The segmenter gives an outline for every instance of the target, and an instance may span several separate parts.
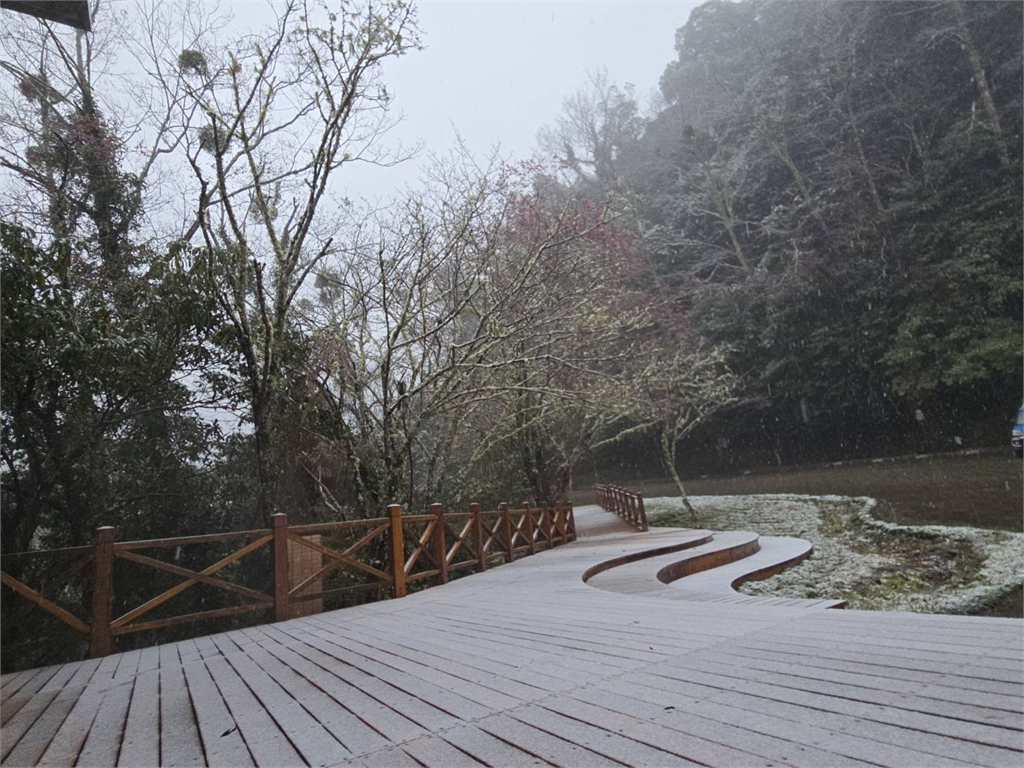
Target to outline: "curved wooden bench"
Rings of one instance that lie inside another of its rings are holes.
[[[597,574],[632,563],[674,553],[707,544],[713,541],[713,534],[709,531],[694,530],[692,538],[685,541],[630,553],[601,562],[587,569],[582,576],[582,581],[587,582]]]
[[[767,606],[782,608],[836,608],[845,606],[845,601],[744,595],[734,590],[743,582],[767,578],[803,561],[813,551],[810,543],[800,539],[785,537],[760,537],[753,532],[735,532],[720,532],[682,546],[657,548],[602,562],[586,571],[583,580],[591,586],[605,591],[687,601],[743,604],[750,607]]]
[[[662,584],[670,584],[675,581],[692,575],[712,570],[748,558],[761,550],[760,538],[757,534],[746,532],[732,532],[741,539],[719,548],[712,548],[705,552],[695,553],[691,556],[671,563],[659,569],[655,576]],[[719,542],[725,536],[715,533],[714,539]]]
[[[798,564],[811,555],[813,546],[805,540],[792,537],[759,537],[760,549],[746,558],[685,575],[673,574],[672,589],[687,592],[687,598],[748,605],[797,608],[845,608],[846,600],[825,600],[814,598],[793,598],[747,595],[737,592],[736,588],[746,582],[766,579]]]

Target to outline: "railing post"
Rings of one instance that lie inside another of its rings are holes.
[[[513,537],[511,519],[507,502],[499,505],[501,517],[501,527],[503,539],[503,546],[505,550],[505,557],[506,563],[512,562],[514,558],[513,543]]]
[[[577,537],[576,534],[576,530],[573,506],[571,501],[567,503],[567,525],[571,535],[571,540],[575,541]]]
[[[562,545],[568,543],[567,532],[567,513],[566,502],[556,504],[556,521],[560,536],[560,541]]]
[[[93,573],[93,584],[91,606],[92,615],[90,629],[89,654],[91,659],[110,655],[112,648],[112,637],[111,630],[113,587],[112,571],[113,567],[113,549],[114,527],[97,527],[94,532]]]
[[[288,523],[286,514],[278,513],[271,516],[273,563],[274,622],[284,621],[290,618],[288,595],[289,589]]]
[[[439,572],[437,578],[437,584],[446,584],[448,579],[447,566],[447,551],[445,537],[443,505],[439,503],[430,504],[430,513],[434,515],[434,527],[432,540],[434,556]]]
[[[534,538],[534,528],[531,507],[529,501],[523,502],[524,514],[524,520],[523,524],[524,530],[527,540],[530,555],[535,554],[536,550]]]
[[[484,536],[481,518],[480,504],[476,503],[470,503],[469,508],[474,534],[474,543],[478,558],[478,572],[482,572],[486,570],[486,555],[484,551]]]
[[[403,511],[401,505],[394,504],[387,507],[390,525],[389,538],[389,565],[392,582],[392,598],[400,598],[406,596],[404,543],[403,539],[402,516]]]
[[[547,547],[550,549],[553,545],[552,531],[553,527],[549,506],[547,502],[544,502],[542,506],[541,516],[540,520],[541,526],[545,533],[547,541]]]
[[[648,526],[644,503],[643,493],[637,493],[639,519],[640,527],[642,532],[648,532]]]

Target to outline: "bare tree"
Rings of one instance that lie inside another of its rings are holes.
[[[614,280],[614,265],[594,257],[607,221],[606,212],[591,208],[585,215],[571,199],[556,200],[534,185],[531,170],[511,169],[494,161],[480,169],[459,153],[437,160],[427,188],[379,213],[352,251],[334,258],[318,279],[320,301],[308,303],[305,324],[321,351],[312,363],[334,414],[336,453],[357,479],[359,496],[370,507],[401,497],[414,504],[421,493],[440,494],[478,462],[539,424],[552,424],[553,402],[579,398],[596,359],[610,359],[608,340],[629,322],[604,315],[598,295]],[[567,454],[579,453],[559,434]]]
[[[400,0],[344,6],[335,11],[322,4],[295,0],[280,8],[276,23],[264,33],[239,39],[222,51],[190,50],[179,54],[178,69],[188,73],[182,110],[202,113],[204,126],[186,139],[187,158],[200,187],[196,221],[186,236],[201,232],[208,264],[207,278],[232,329],[233,341],[243,361],[243,381],[255,436],[261,517],[273,511],[272,431],[277,399],[289,364],[292,307],[308,277],[335,247],[335,238],[347,222],[331,202],[331,180],[345,164],[357,160],[388,161],[379,151],[379,141],[390,124],[389,97],[379,71],[382,60],[407,53],[418,45],[414,11]]]
[[[538,143],[542,151],[568,171],[571,179],[593,189],[600,195],[616,194],[625,195],[628,189],[628,175],[635,170],[630,164],[645,123],[639,113],[632,84],[621,87],[609,80],[606,70],[596,70],[589,73],[587,85],[564,100],[561,114],[553,125],[541,129],[538,134]]]
[[[635,419],[635,425],[628,432],[654,432],[657,438],[664,466],[678,489],[682,504],[689,513],[694,525],[699,525],[699,516],[689,500],[685,485],[678,471],[678,449],[681,442],[712,415],[724,408],[738,402],[739,378],[727,367],[725,350],[698,342],[684,343],[677,349],[664,345],[665,338],[656,339],[657,348],[652,350],[647,364],[632,377],[630,387],[624,394],[621,407]]]

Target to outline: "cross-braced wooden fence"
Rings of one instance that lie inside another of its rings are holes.
[[[648,526],[642,493],[634,493],[620,486],[597,484],[595,488],[598,503],[602,508],[619,516],[639,531],[644,532],[648,531]]]
[[[11,615],[21,622],[33,608],[41,608],[69,632],[55,642],[86,644],[90,658],[113,653],[118,636],[265,610],[271,621],[288,620],[297,605],[356,590],[374,590],[400,599],[410,588],[443,584],[460,571],[481,572],[491,565],[575,541],[575,520],[571,503],[531,506],[527,501],[519,510],[502,503],[498,511],[484,512],[474,503],[464,512],[445,512],[441,504],[431,504],[428,514],[408,515],[399,504],[387,507],[387,517],[306,525],[289,525],[286,514],[274,515],[268,529],[135,541],[116,541],[113,527],[96,528],[91,546],[20,553],[0,556],[0,582],[24,600]],[[115,564],[129,564],[143,568],[142,583],[154,573],[177,582],[138,604],[115,611]],[[199,583],[241,597],[241,601],[213,609],[174,614],[165,605]],[[218,545],[220,555],[206,567],[180,565],[184,550],[201,545]],[[303,548],[313,550],[318,568],[297,578],[293,560]],[[351,578],[345,586],[311,592],[333,571],[345,569]],[[242,583],[240,560],[263,557],[260,567],[248,570],[249,582],[263,580],[263,585]],[[71,560],[71,566],[55,577],[39,564]],[[153,555],[170,549],[173,562]],[[45,644],[48,639],[35,636],[27,645]],[[35,576],[35,587],[28,586],[26,573]],[[74,613],[89,613],[88,620]]]

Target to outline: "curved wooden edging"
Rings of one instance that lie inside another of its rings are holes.
[[[760,551],[759,537],[755,534],[751,534],[755,537],[749,541],[699,555],[670,564],[660,569],[655,577],[664,584],[669,584],[684,577],[716,568],[748,557]]]
[[[713,535],[709,531],[704,536],[681,543],[659,547],[632,553],[601,562],[587,569],[582,575],[582,579],[585,583],[593,577],[602,572],[624,564],[683,550],[709,543],[713,540]]]
[[[668,584],[679,579],[741,560],[761,550],[759,538],[754,541],[681,561],[662,568],[657,574],[657,578],[664,583]],[[758,568],[735,577],[729,584],[731,590],[740,595],[736,588],[746,582],[764,580],[780,573],[806,560],[813,553],[813,546],[809,542],[806,551],[782,561]],[[840,609],[846,607],[848,601],[840,600],[829,609]],[[717,562],[709,563],[725,553],[727,558],[719,557]]]
[[[661,568],[655,575],[659,582],[667,585],[693,575],[705,572],[743,560],[762,550],[760,538],[756,533],[746,532],[753,538],[715,550],[686,557]],[[679,544],[659,547],[632,553],[598,563],[585,571],[582,578],[585,583],[598,574],[626,564],[697,547],[715,541],[714,533]],[[729,583],[729,589],[737,596],[742,596],[735,588],[748,581],[764,580],[800,563],[809,557],[814,547],[806,541],[807,550],[779,562],[753,569],[734,578]],[[846,601],[837,601],[831,608],[842,608],[846,606]]]
[[[737,577],[730,583],[730,587],[735,591],[738,586],[748,581],[757,581],[764,580],[780,573],[787,569],[800,563],[807,559],[813,551],[813,545],[808,544],[808,549],[804,552],[779,563],[763,567]]]
[[[807,551],[779,563],[764,567],[742,575],[736,578],[729,585],[735,592],[737,587],[748,581],[758,581],[766,579],[778,574],[789,568],[801,563],[813,553],[813,545],[809,545]],[[847,605],[847,600],[838,600],[835,605],[828,606],[828,609],[844,609]]]

